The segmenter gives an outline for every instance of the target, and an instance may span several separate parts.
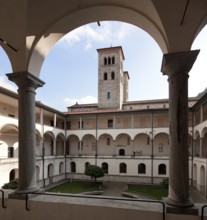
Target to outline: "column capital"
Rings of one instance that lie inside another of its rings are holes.
[[[165,75],[168,75],[169,77],[176,73],[184,73],[188,74],[188,73],[191,69],[196,59],[198,54],[199,54],[200,50],[194,50],[192,51],[185,51],[173,53],[164,54],[163,57],[161,68],[161,72]]]
[[[10,73],[6,74],[9,80],[13,82],[20,88],[22,87],[29,86],[35,89],[39,88],[37,87],[42,87],[45,83],[41,80],[32,74],[28,72],[24,71],[26,72],[20,72]]]

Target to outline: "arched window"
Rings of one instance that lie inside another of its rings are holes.
[[[115,57],[113,55],[112,60],[112,64],[115,64]]]
[[[125,154],[125,150],[124,149],[120,149],[119,151],[119,155],[122,156],[126,155]]]
[[[108,57],[108,65],[111,65],[111,57]]]
[[[52,177],[53,176],[54,168],[53,164],[49,164],[48,167],[48,177]]]
[[[90,163],[88,162],[87,162],[85,164],[85,171],[89,165],[90,167]]]
[[[120,163],[119,168],[120,173],[126,173],[127,171],[127,167],[125,163]]]
[[[138,166],[138,174],[146,174],[146,165],[144,163],[140,163]]]
[[[10,181],[15,180],[15,169],[14,169],[10,171],[9,175],[9,179]]]
[[[107,92],[107,99],[110,99],[110,92]]]
[[[60,174],[64,173],[64,163],[62,162],[60,162],[59,167],[59,172]]]
[[[158,167],[158,174],[161,175],[165,175],[166,173],[166,165],[164,164],[160,164]]]
[[[110,145],[110,138],[107,138],[107,145]]]
[[[115,73],[113,72],[111,72],[111,79],[114,80],[115,78]]]
[[[107,80],[107,73],[105,71],[104,76],[104,80]]]
[[[105,174],[108,174],[108,164],[104,162],[103,164],[102,162],[102,168]]]
[[[76,163],[74,162],[72,162],[70,163],[71,167],[71,173],[76,173]]]
[[[104,65],[107,65],[107,59],[108,58],[104,57]]]

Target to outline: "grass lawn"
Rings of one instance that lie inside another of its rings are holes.
[[[167,197],[168,195],[168,189],[164,188],[163,186],[147,185],[142,185],[128,184],[128,191],[131,192],[136,192],[141,193],[145,195],[148,195],[159,200],[163,197]]]
[[[55,187],[48,190],[46,191],[51,192],[68,193],[78,193],[90,191],[94,191],[99,190],[99,186],[102,184],[100,182],[94,183],[96,182],[87,182],[76,181],[72,182],[67,182],[58,186]]]

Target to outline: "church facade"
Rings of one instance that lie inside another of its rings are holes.
[[[89,178],[84,175],[85,168],[90,164],[95,164],[103,168],[105,173],[104,180],[111,181],[120,181],[159,184],[163,179],[168,177],[169,173],[169,144],[170,140],[169,127],[169,119],[168,115],[169,103],[167,99],[139,101],[128,101],[128,87],[129,73],[123,69],[125,59],[122,47],[98,48],[98,103],[86,104],[78,104],[68,107],[68,111],[64,113],[45,105],[40,102],[36,102],[35,115],[36,113],[36,175],[38,183],[42,187],[66,178],[77,179],[84,179]],[[189,133],[188,138],[189,160],[189,183],[206,195],[207,155],[207,92],[200,96],[188,99],[188,119]],[[18,95],[1,87],[0,89],[0,171],[1,175],[0,182],[0,186],[18,177],[18,108],[17,103]]]

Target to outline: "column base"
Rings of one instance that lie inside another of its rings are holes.
[[[190,199],[188,199],[190,200],[184,203],[177,202],[173,200],[168,197],[167,198],[163,198],[163,200],[166,204],[166,212],[169,213],[177,214],[194,215],[198,215],[198,208],[195,207],[193,201]]]
[[[26,198],[26,194],[29,193],[31,193],[31,194],[28,195],[31,197],[32,193],[33,193],[36,192],[40,191],[40,188],[39,187],[35,187],[33,188],[26,189],[24,190],[20,190],[18,189],[12,193],[9,194],[9,198],[12,199],[24,199]]]

